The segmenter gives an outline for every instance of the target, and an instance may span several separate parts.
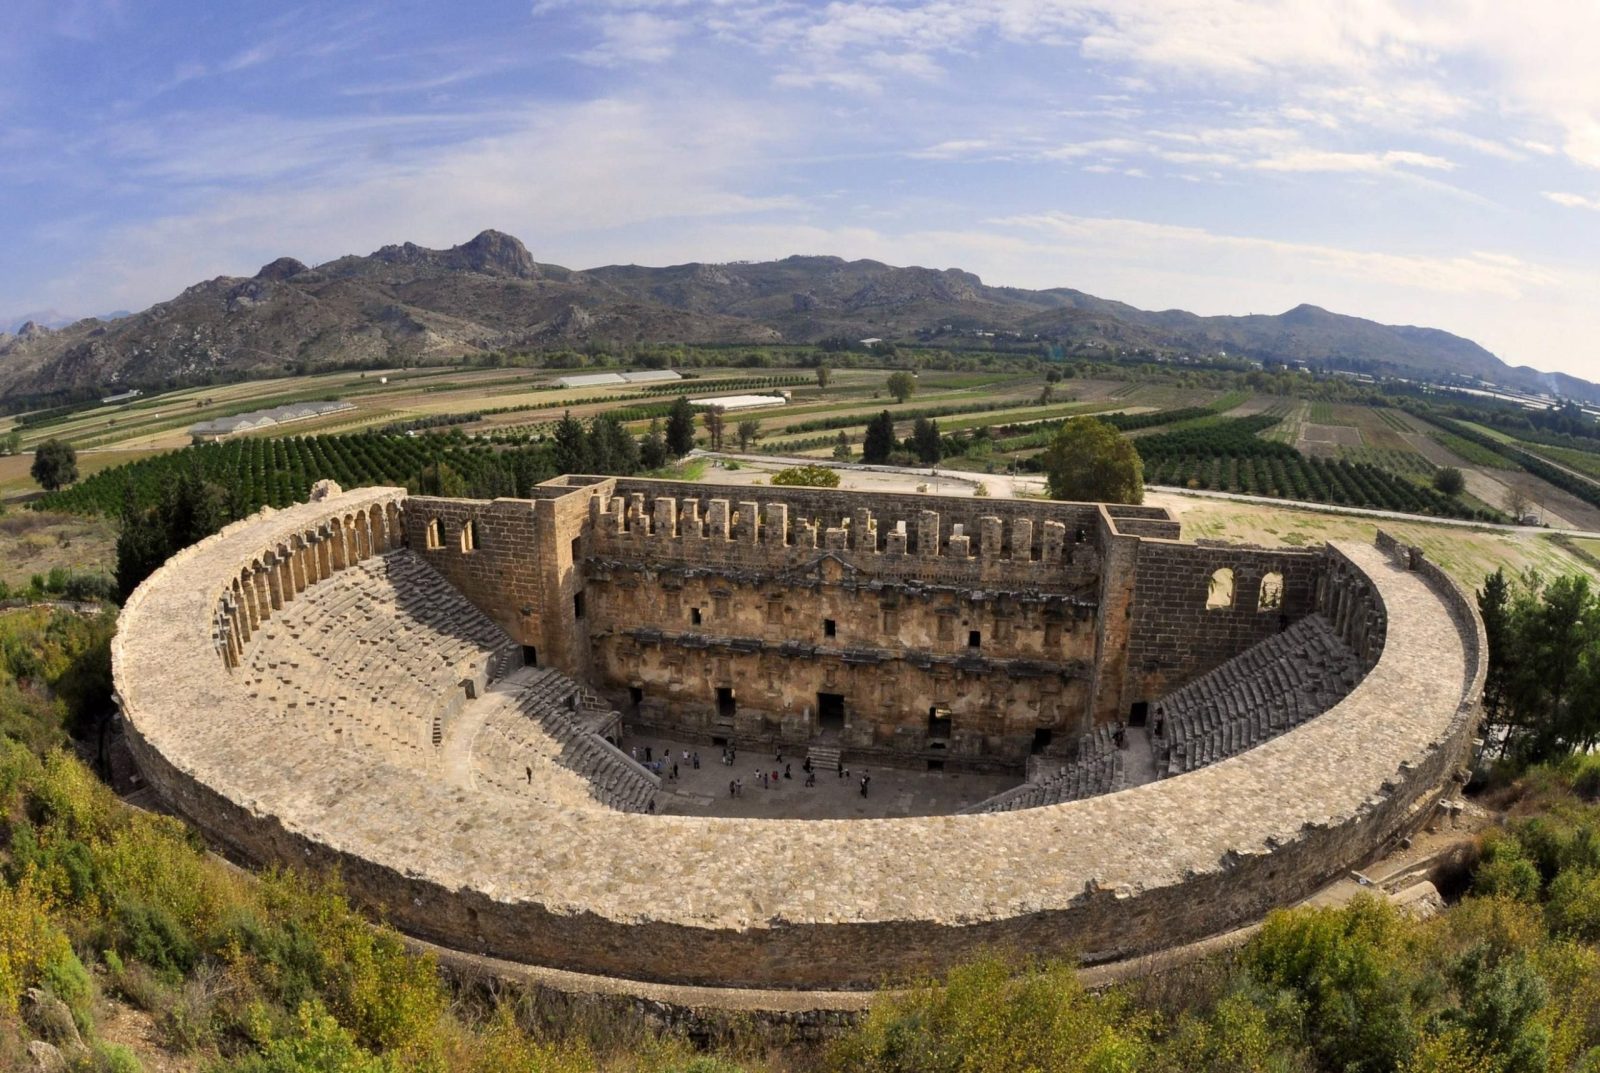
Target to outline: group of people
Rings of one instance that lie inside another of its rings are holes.
[[[792,780],[792,763],[782,761],[782,755],[780,750],[775,753],[775,762],[784,764],[781,772],[775,768],[770,771],[758,769],[753,773],[752,782],[759,782],[763,789],[774,789],[781,779]],[[802,763],[802,769],[805,776],[804,783],[806,787],[815,787],[817,783],[817,771],[808,756]],[[738,778],[729,781],[729,797],[742,797],[743,780]],[[869,796],[870,775],[864,773],[859,781],[859,791],[862,797]],[[841,758],[837,763],[836,771],[840,779],[844,780],[850,777],[849,769],[844,766]]]
[[[653,747],[646,744],[643,748],[642,759],[640,747],[634,745],[630,751],[632,758],[654,774],[665,776],[670,781],[676,781],[679,776],[679,762],[673,759],[671,748],[664,749],[660,758],[655,757]],[[681,750],[682,765],[698,770],[701,766],[698,751]]]
[[[654,746],[646,745],[642,747],[635,745],[629,750],[633,759],[647,769],[672,781],[679,780],[680,760],[674,758],[671,748],[663,749],[657,758]],[[752,782],[760,784],[763,789],[775,789],[782,780],[793,780],[792,762],[784,762],[780,748],[775,751],[774,763],[782,765],[781,770],[776,766],[771,769],[757,768],[752,774]],[[817,783],[817,771],[810,758],[806,757],[802,762],[805,787],[815,787]],[[681,750],[681,764],[696,770],[700,769],[700,757],[698,751]],[[737,757],[736,747],[730,742],[723,746],[722,761],[725,766],[733,766]],[[729,781],[728,788],[730,798],[743,796],[744,779],[736,778]],[[861,797],[869,797],[871,778],[869,774],[863,772],[857,784]],[[842,758],[836,764],[836,774],[841,781],[851,778],[850,770],[843,765]],[[530,784],[532,780],[531,767],[527,773]]]

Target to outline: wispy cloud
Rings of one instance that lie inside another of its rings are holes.
[[[1600,212],[1600,196],[1588,196],[1567,192],[1543,191],[1542,196],[1552,202],[1567,208],[1580,208]]]

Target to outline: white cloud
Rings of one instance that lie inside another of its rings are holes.
[[[1411,167],[1451,171],[1455,165],[1450,161],[1440,157],[1413,151],[1395,150],[1380,152],[1345,152],[1310,149],[1294,149],[1255,160],[1252,165],[1260,170],[1290,172],[1387,172],[1399,167]]]
[[[1574,193],[1545,191],[1541,195],[1553,203],[1570,208],[1580,208],[1600,212],[1600,197],[1590,197]]]
[[[673,57],[678,40],[690,29],[681,22],[642,11],[620,14],[606,14],[597,19],[602,41],[577,56],[585,62],[601,66],[659,63]]]

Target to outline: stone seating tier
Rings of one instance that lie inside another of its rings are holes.
[[[1313,614],[1159,700],[1156,709],[1164,715],[1164,735],[1156,741],[1158,767],[1170,776],[1192,771],[1231,757],[1297,726],[1336,705],[1360,680],[1364,672],[1359,655],[1340,639],[1323,615]]]

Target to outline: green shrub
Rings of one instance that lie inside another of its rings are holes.
[[[69,946],[57,951],[41,968],[40,978],[42,985],[64,1003],[71,1012],[78,1028],[86,1032],[92,1024],[94,989],[92,979],[83,964]]]
[[[251,1055],[233,1062],[211,1066],[212,1073],[391,1073],[396,1067],[364,1050],[336,1019],[319,1006],[307,1004],[300,1007],[292,1032],[268,1041],[259,1055]]]
[[[117,947],[127,955],[170,975],[180,975],[193,969],[200,954],[193,938],[166,906],[130,899],[117,904],[112,925]]]
[[[1591,942],[1600,941],[1600,872],[1588,869],[1572,868],[1560,872],[1549,887],[1546,914],[1551,933],[1565,935]]]
[[[143,1067],[131,1050],[123,1045],[101,1041],[94,1044],[93,1053],[95,1073],[143,1073]]]
[[[1501,832],[1492,832],[1485,839],[1481,858],[1473,878],[1473,893],[1486,897],[1503,897],[1524,902],[1537,902],[1541,888],[1541,878],[1538,870],[1525,853],[1521,844],[1515,836]]]
[[[879,1073],[932,1073],[1034,1071],[1117,1073],[1142,1069],[1149,1050],[1140,1024],[1127,1021],[1124,1001],[1114,997],[1097,997],[1085,991],[1071,967],[1057,963],[1013,973],[1013,967],[993,957],[954,969],[942,985],[926,984],[878,1002],[865,1022],[831,1048],[827,1064],[835,1070],[870,1070]]]
[[[828,467],[817,465],[801,465],[780,470],[771,477],[770,484],[777,486],[837,487],[841,481],[837,472]]]
[[[1274,912],[1241,954],[1241,964],[1263,986],[1287,991],[1304,1012],[1304,1039],[1325,1067],[1355,1073],[1387,1073],[1405,1060],[1418,1041],[1414,1004],[1425,987],[1406,922],[1389,903],[1363,896],[1341,909],[1301,909]]]

